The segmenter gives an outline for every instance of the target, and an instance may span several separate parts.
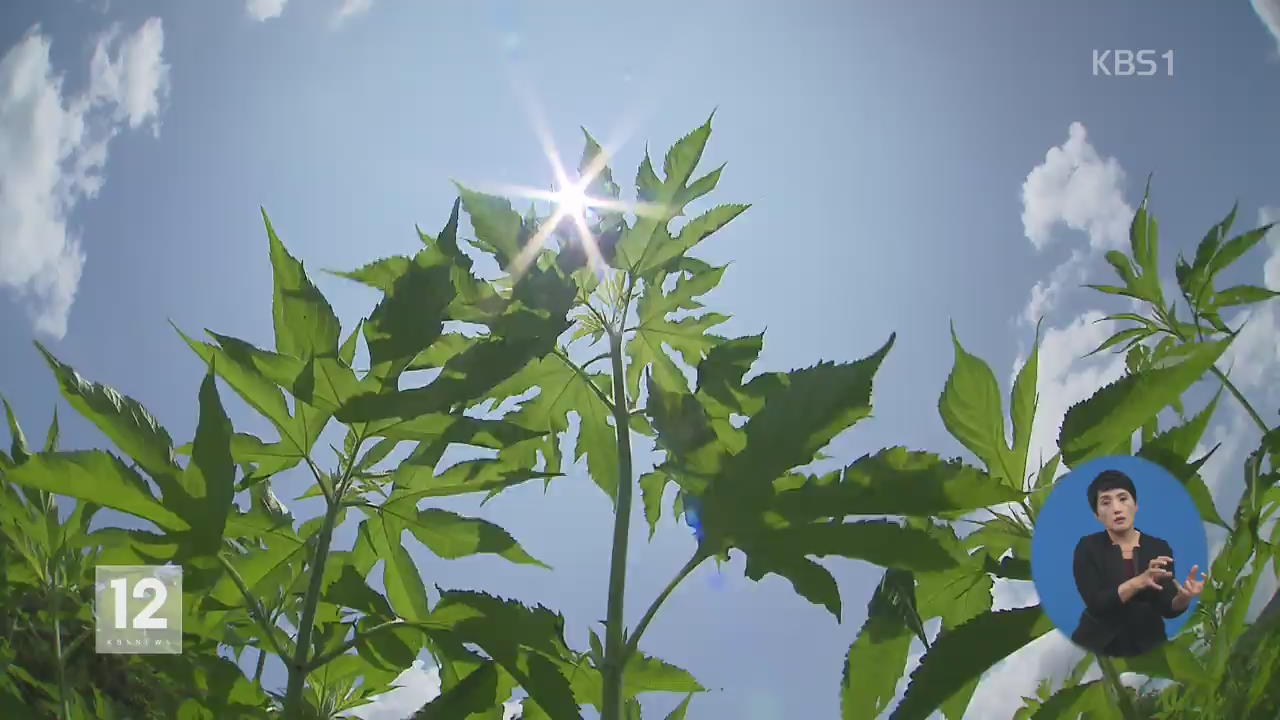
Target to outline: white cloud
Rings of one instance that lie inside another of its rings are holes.
[[[121,39],[116,28],[99,37],[91,63],[89,89],[77,95],[64,95],[63,78],[50,64],[50,40],[35,26],[0,59],[0,286],[7,288],[27,309],[38,331],[56,338],[63,337],[85,259],[78,234],[68,226],[69,216],[81,199],[94,197],[103,184],[108,145],[123,123],[135,128],[148,121],[155,123],[168,87],[168,68],[162,61],[163,31],[160,19],[150,18],[135,32]]]
[[[1252,0],[1252,6],[1259,17],[1266,26],[1276,40],[1277,44],[1277,51],[1280,52],[1280,0]]]
[[[127,120],[130,128],[134,128],[151,119],[153,131],[158,131],[158,117],[161,102],[167,97],[169,88],[169,67],[162,58],[164,38],[161,20],[154,17],[149,19],[134,33],[124,38],[113,58],[109,50],[119,36],[119,27],[115,26],[99,40],[91,61],[90,72],[91,79],[90,94],[94,101],[105,101],[114,106],[114,121],[119,122]]]
[[[246,11],[252,19],[263,21],[279,17],[282,13],[288,0],[246,0]]]
[[[1091,357],[1085,357],[1117,329],[1112,321],[1102,321],[1104,313],[1094,310],[1077,317],[1064,327],[1048,329],[1042,332],[1038,363],[1038,404],[1032,431],[1029,457],[1034,463],[1049,459],[1057,450],[1057,436],[1066,412],[1070,407],[1089,397],[1099,389],[1121,377],[1125,368],[1123,356],[1105,351]],[[1013,367],[1019,368],[1026,359],[1020,356]]]
[[[400,720],[411,715],[427,702],[439,694],[441,685],[438,667],[425,668],[423,661],[419,660],[399,675],[394,683],[399,687],[376,697],[374,702],[354,710],[351,714],[364,720]]]
[[[403,720],[412,716],[425,704],[439,695],[441,691],[441,683],[438,667],[426,668],[423,661],[417,659],[412,666],[401,673],[393,683],[399,687],[375,697],[373,702],[351,711],[351,716],[367,720]],[[509,720],[515,716],[520,707],[519,701],[504,702],[503,720]]]
[[[1039,281],[1033,286],[1029,300],[1020,318],[1027,326],[1034,327],[1041,318],[1047,317],[1058,304],[1065,293],[1080,286],[1086,279],[1088,266],[1086,253],[1075,249],[1069,259],[1056,267],[1046,280]]]
[[[335,26],[354,16],[367,12],[372,6],[374,0],[342,0],[340,6],[337,10],[334,16],[333,22]]]
[[[1125,201],[1122,188],[1126,175],[1115,158],[1102,158],[1087,139],[1085,125],[1075,121],[1069,127],[1068,138],[1063,144],[1049,149],[1043,163],[1032,169],[1022,187],[1024,233],[1038,250],[1051,243],[1053,227],[1060,223],[1072,229],[1087,232],[1092,250],[1122,248],[1127,238],[1128,227],[1134,211]]]

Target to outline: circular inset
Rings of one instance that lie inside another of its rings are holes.
[[[1083,648],[1110,657],[1131,657],[1156,648],[1178,632],[1190,617],[1208,571],[1207,542],[1201,518],[1186,488],[1163,467],[1139,457],[1117,456],[1089,461],[1059,479],[1039,512],[1032,542],[1032,575],[1043,609],[1059,630]]]

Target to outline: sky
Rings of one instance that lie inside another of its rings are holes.
[[[431,233],[443,225],[455,193],[452,183],[550,186],[554,178],[539,132],[572,163],[585,126],[612,149],[616,178],[631,179],[647,144],[657,154],[716,110],[704,168],[728,163],[713,202],[749,202],[753,208],[698,248],[701,258],[731,267],[705,304],[732,316],[722,335],[767,334],[758,371],[866,357],[896,331],[898,341],[876,379],[874,416],[834,441],[826,452],[843,462],[893,444],[964,456],[937,416],[937,402],[952,361],[950,323],[968,349],[990,362],[1006,393],[1043,320],[1033,457],[1049,457],[1064,410],[1123,372],[1118,356],[1083,357],[1115,329],[1102,316],[1130,308],[1079,285],[1112,279],[1102,253],[1127,244],[1127,226],[1149,174],[1165,260],[1186,251],[1238,200],[1241,230],[1280,218],[1280,4],[1275,0],[1223,3],[745,3],[661,0],[640,4],[353,0],[134,0],[9,0],[0,9],[0,338],[0,387],[34,437],[44,434],[57,389],[31,341],[38,340],[85,375],[139,399],[180,439],[195,431],[194,399],[204,368],[171,328],[214,330],[270,346],[270,269],[259,206],[326,294],[347,329],[373,307],[375,293],[322,273],[413,250],[415,222]],[[691,670],[712,691],[694,700],[691,718],[837,717],[841,667],[880,572],[861,562],[825,559],[838,580],[847,610],[840,625],[776,577],[746,581],[740,557],[719,570],[706,564],[675,592],[645,637],[646,650]],[[555,573],[481,557],[444,562],[411,545],[428,586],[475,587],[560,609],[576,646],[604,611],[610,526],[608,500],[578,469],[549,488],[517,487],[480,508],[469,498],[446,505],[500,523]],[[1065,638],[1051,633],[994,668],[975,696],[968,718],[1008,717],[1043,676],[1063,677],[1079,654]],[[1280,304],[1227,317],[1247,324],[1224,362],[1269,420],[1280,406]],[[692,551],[694,539],[668,518],[647,544],[637,508],[628,590],[629,608],[638,613]],[[1259,435],[1226,397],[1200,449],[1222,444],[1203,472],[1224,516],[1240,498],[1240,461]],[[1093,55],[1104,49],[1173,51],[1152,77],[1095,75]],[[423,664],[363,717],[398,719],[432,693],[433,672]],[[1280,288],[1280,232],[1235,267],[1231,280]],[[274,488],[301,519],[320,512],[301,475],[287,475]],[[105,440],[62,406],[67,447],[100,446]],[[225,391],[236,429],[270,436],[267,425]],[[1033,589],[999,584],[997,609],[1036,603]],[[658,696],[647,713],[660,718],[675,700]],[[347,524],[336,542],[350,544],[355,525]]]
[[[1105,470],[1119,470],[1133,480],[1137,501],[1134,526],[1144,538],[1148,536],[1163,539],[1172,550],[1174,578],[1183,583],[1193,570],[1198,581],[1209,571],[1206,535],[1196,507],[1189,494],[1172,474],[1157,464],[1132,456],[1100,458],[1083,464],[1059,478],[1037,517],[1031,559],[1035,589],[1048,616],[1065,635],[1070,636],[1077,627],[1084,605],[1076,586],[1072,569],[1075,550],[1081,538],[1104,530],[1095,513],[1088,510],[1087,491],[1092,480]],[[1164,620],[1167,636],[1172,638],[1191,618],[1199,599],[1193,598],[1187,610],[1176,618]]]

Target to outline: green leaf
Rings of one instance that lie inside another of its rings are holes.
[[[951,696],[998,662],[1053,629],[1052,620],[1037,606],[985,613],[939,637],[922,659],[920,664],[912,674],[906,694],[891,716],[892,720],[925,720]]]
[[[667,473],[659,470],[655,470],[640,476],[639,481],[645,518],[649,526],[649,539],[653,538],[661,513],[661,502],[666,488],[672,477]]]
[[[992,475],[1002,483],[1015,488],[1020,487],[1021,468],[1009,467],[1009,452],[1005,437],[1004,413],[998,384],[989,366],[981,359],[965,351],[952,327],[952,337],[955,354],[954,364],[939,401],[939,411],[945,426],[951,434],[985,464]]]
[[[569,429],[569,413],[577,413],[579,424],[573,460],[581,460],[585,454],[589,477],[611,497],[615,498],[619,474],[616,433],[612,423],[612,409],[605,404],[598,393],[610,393],[609,377],[603,373],[591,373],[585,377],[560,356],[550,355],[534,361],[493,390],[492,395],[497,401],[522,394],[535,387],[540,388],[536,396],[522,403],[517,411],[504,418],[514,424],[543,435],[544,439],[507,454],[511,460],[533,464],[532,450],[540,450],[545,460],[545,471],[552,474],[561,472],[560,435]]]
[[[748,420],[743,429],[747,439],[746,449],[734,456],[721,475],[732,479],[731,485],[741,486],[749,483],[769,483],[792,468],[812,462],[816,453],[842,432],[870,415],[873,378],[897,337],[892,335],[875,353],[858,361],[846,363],[822,362],[810,367],[786,373],[770,373],[759,375],[749,383],[750,392],[763,400],[763,408]]]
[[[121,451],[133,459],[147,472],[154,477],[176,475],[180,470],[173,461],[172,440],[169,434],[145,408],[135,400],[99,383],[88,381],[71,367],[61,362],[37,341],[36,345],[55,375],[62,394],[69,404],[101,430]]]
[[[540,606],[532,608],[482,593],[465,591],[445,591],[426,624],[450,633],[457,640],[476,645],[517,680],[535,702],[554,718],[582,718],[569,683],[553,660],[565,662],[571,655],[563,640],[564,621],[562,617]]]
[[[12,463],[19,465],[23,464],[30,456],[25,435],[8,400],[0,396],[0,401],[4,405],[11,437],[11,447]]]
[[[418,463],[411,456],[390,475],[396,487],[388,501],[412,497],[418,499],[450,496],[484,491],[492,495],[499,491],[536,478],[549,479],[557,474],[532,470],[521,464],[498,459],[481,459],[456,463],[437,475],[435,471],[435,462]]]
[[[412,260],[405,256],[391,256],[367,264],[353,271],[328,271],[333,275],[356,281],[385,292],[390,292],[396,282],[410,267]]]
[[[424,621],[429,614],[426,589],[415,563],[400,541],[404,525],[398,518],[385,516],[380,517],[370,516],[360,526],[360,532],[365,535],[369,544],[384,561],[384,582],[387,598],[398,616],[408,621]]]
[[[828,610],[839,621],[841,617],[842,605],[838,587],[832,575],[821,565],[805,557],[802,550],[797,554],[795,548],[777,549],[766,546],[752,547],[748,552],[745,573],[748,578],[757,581],[770,572],[788,580],[797,594],[815,604]]]
[[[1012,437],[1011,471],[1018,473],[1014,489],[1020,489],[1024,487],[1027,471],[1027,463],[1034,420],[1038,403],[1038,378],[1039,324],[1037,324],[1035,339],[1028,358],[1023,364],[1016,377],[1010,394],[1010,405]]]
[[[637,321],[634,338],[626,345],[630,363],[627,368],[627,391],[630,398],[638,398],[640,377],[644,369],[651,366],[654,379],[664,388],[672,389],[688,385],[684,375],[663,347],[671,347],[687,364],[696,367],[707,353],[721,338],[709,333],[711,329],[727,320],[728,316],[717,313],[689,314],[677,320],[668,320],[669,315],[684,310],[698,311],[702,306],[696,299],[717,286],[726,268],[720,267],[680,276],[671,292],[664,292],[660,283],[647,286],[637,305]]]
[[[1094,680],[1087,683],[1064,686],[1041,705],[1034,714],[1030,716],[1031,720],[1074,720],[1085,713],[1085,717],[1094,718],[1096,713],[1100,717],[1109,717],[1111,712],[1119,712],[1110,707],[1111,699],[1107,692],[1106,686],[1102,680]]]
[[[175,326],[178,333],[218,376],[227,382],[246,403],[270,421],[280,435],[280,442],[271,445],[271,454],[281,458],[293,457],[299,461],[308,452],[318,433],[310,432],[291,415],[280,387],[255,366],[254,359],[247,344],[223,338],[228,344],[224,348],[193,340]],[[286,464],[279,467],[277,471],[293,466]]]
[[[439,557],[446,559],[455,559],[481,553],[495,554],[517,564],[532,564],[550,569],[547,565],[529,555],[508,532],[499,526],[481,519],[462,516],[445,510],[429,509],[414,511],[417,498],[383,504],[383,512],[397,515],[413,535]]]
[[[675,143],[668,151],[664,159],[663,169],[666,184],[675,184],[682,187],[688,181],[701,158],[702,154],[711,131],[711,122],[714,115],[714,111],[708,118],[705,123]]]
[[[681,702],[681,703],[666,716],[666,720],[685,720],[688,707],[694,694],[688,694]]]
[[[501,704],[507,698],[499,696],[499,668],[491,661],[486,661],[477,669],[471,672],[457,684],[443,692],[424,706],[413,716],[414,720],[466,720],[474,715],[486,712]]]
[[[1164,365],[1126,376],[1101,389],[1088,399],[1070,408],[1064,419],[1059,438],[1063,461],[1073,467],[1083,462],[1106,454],[1131,437],[1135,431],[1175,400],[1209,370],[1226,349],[1230,340],[1183,345],[1172,352]]]
[[[666,269],[672,261],[683,255],[707,237],[722,228],[739,215],[750,208],[750,204],[726,204],[714,207],[687,223],[674,238],[667,235],[662,238],[662,242],[654,242],[649,252],[645,257],[643,265],[636,270],[636,274],[641,277],[650,277],[655,272]]]
[[[151,496],[143,479],[113,455],[105,451],[90,451],[41,453],[30,456],[27,462],[6,472],[5,477],[7,481],[74,498],[120,511],[153,522],[161,528],[171,531],[184,531],[190,529],[190,525]]]
[[[469,216],[476,235],[476,245],[487,252],[494,254],[502,271],[509,271],[523,249],[521,242],[521,219],[506,199],[473,191],[457,184],[462,204]]]
[[[276,234],[264,208],[262,214],[268,235],[273,273],[273,319],[276,349],[279,353],[305,360],[315,356],[335,356],[338,348],[340,329],[338,320],[328,302],[307,276],[303,264],[291,256]]]
[[[931,521],[921,520],[929,532],[945,547],[950,550],[958,562],[953,568],[937,572],[916,573],[916,605],[919,617],[925,619],[941,617],[944,630],[954,628],[990,610],[992,606],[993,580],[976,558],[971,558],[951,527],[930,525]]]
[[[876,588],[868,605],[867,618],[848,651],[843,670],[841,690],[841,720],[875,720],[894,698],[899,679],[905,670],[913,632],[906,622],[902,609],[894,605],[890,584],[883,583]]]
[[[419,251],[405,271],[399,276],[369,317],[364,327],[365,340],[369,349],[372,377],[392,386],[404,369],[422,352],[428,349],[441,334],[446,310],[457,294],[451,278],[453,264],[435,246]],[[448,222],[440,235],[441,241],[454,242],[459,216],[459,204],[455,202]]]
[[[662,660],[637,651],[628,658],[623,677],[623,698],[630,699],[647,692],[697,693],[705,690],[688,671]]]
[[[1275,224],[1267,224],[1237,236],[1224,243],[1214,255],[1207,268],[1207,275],[1210,279],[1229,266],[1250,250],[1264,238]]]
[[[1238,285],[1218,292],[1212,299],[1212,306],[1217,309],[1258,303],[1280,296],[1280,292],[1275,291],[1260,287],[1249,285]]]
[[[1133,346],[1133,344],[1153,335],[1155,332],[1152,328],[1145,327],[1129,328],[1119,330],[1085,356],[1088,357],[1125,342],[1131,343],[1126,348]]]
[[[935,454],[892,447],[860,458],[841,471],[826,478],[812,479],[799,488],[780,493],[775,504],[780,513],[794,521],[858,514],[869,515],[905,515],[926,516],[968,511],[1019,500],[1023,494],[992,479],[986,473],[957,461],[944,461]]]
[[[199,416],[190,464],[182,474],[182,485],[191,500],[186,517],[192,526],[192,535],[196,552],[203,554],[215,554],[221,546],[226,519],[231,510],[235,491],[235,467],[231,452],[232,425],[223,408],[217,390],[214,373],[210,371],[202,382],[199,394]]]

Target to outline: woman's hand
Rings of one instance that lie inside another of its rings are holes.
[[[1158,556],[1150,561],[1147,569],[1134,577],[1131,581],[1135,586],[1135,590],[1153,589],[1157,590],[1161,589],[1160,581],[1171,578],[1172,574],[1167,568],[1174,560],[1169,556]]]
[[[1201,577],[1197,581],[1196,576],[1199,569],[1198,565],[1194,565],[1191,569],[1184,583],[1180,583],[1176,578],[1173,580],[1178,592],[1177,598],[1180,600],[1184,598],[1188,602],[1192,599],[1199,596],[1203,591],[1207,575],[1200,573]]]

